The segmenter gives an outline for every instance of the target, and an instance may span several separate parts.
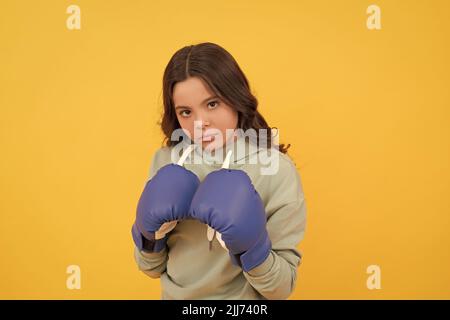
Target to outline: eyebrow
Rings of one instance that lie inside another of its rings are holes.
[[[209,97],[204,100],[203,100],[201,104],[203,104],[207,102],[207,101],[212,99],[219,98],[216,94],[215,96],[213,96]],[[176,105],[175,110],[181,108],[191,108],[187,106],[177,106]]]

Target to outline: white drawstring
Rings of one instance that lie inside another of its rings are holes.
[[[185,150],[180,158],[177,163],[178,165],[183,166],[184,163],[186,159],[194,148],[198,145],[195,144],[190,144],[186,150]]]
[[[207,226],[207,238],[209,242],[209,248],[211,251],[212,245],[212,241],[214,237],[214,233],[215,234],[217,239],[223,248],[228,251],[228,250],[224,242],[220,233],[212,228],[208,225]],[[228,169],[229,167],[232,153],[232,149],[230,152],[229,150],[222,166],[223,169]]]
[[[164,238],[166,234],[167,234],[175,228],[177,224],[178,220],[173,220],[175,221],[171,221],[163,223],[159,229],[155,232],[155,238],[156,240]],[[197,145],[189,145],[188,147],[183,153],[180,159],[178,160],[177,165],[183,166],[184,163],[186,159],[190,153],[196,146]]]

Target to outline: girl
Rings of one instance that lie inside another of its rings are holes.
[[[301,181],[295,166],[286,154],[288,146],[278,144],[267,123],[257,109],[258,101],[252,94],[246,77],[233,57],[224,48],[212,43],[202,43],[184,47],[175,53],[166,67],[163,78],[163,94],[164,112],[161,125],[166,145],[154,154],[147,183],[139,201],[135,222],[132,231],[135,247],[134,253],[138,268],[150,277],[161,279],[162,299],[287,299],[294,289],[302,256],[296,247],[304,236],[306,217],[306,205]],[[177,153],[180,149],[185,151],[182,157]],[[269,135],[263,134],[264,130],[269,131]]]

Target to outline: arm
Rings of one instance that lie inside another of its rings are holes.
[[[266,227],[272,242],[271,252],[267,259],[261,264],[248,272],[244,272],[244,275],[251,285],[261,294],[269,299],[287,299],[294,290],[296,285],[298,267],[301,263],[302,259],[302,254],[297,250],[297,246],[304,237],[306,222],[306,204],[301,179],[296,167],[288,156],[280,154],[279,171],[271,177],[269,191],[267,195],[267,202],[265,208],[268,217]]]
[[[251,270],[244,272],[244,276],[255,289],[265,297],[269,299],[287,299],[291,294],[295,288],[297,276],[297,269],[301,262],[302,257],[296,247],[303,237],[305,227],[306,205],[303,197],[293,202],[288,203],[279,208],[269,219],[267,223],[267,228],[272,244],[272,249],[270,254],[264,262]]]
[[[166,269],[166,265],[168,257],[167,249],[165,248],[159,252],[154,252],[152,253],[141,250],[134,245],[134,257],[139,270],[143,272],[147,275],[152,278],[159,278]],[[146,182],[150,180],[156,173],[163,164],[160,158],[158,150],[154,155],[152,161],[149,172],[148,177]]]
[[[300,262],[301,256],[296,247],[303,237],[304,232],[306,207],[299,176],[293,164],[285,159],[277,173],[266,180],[268,187],[262,190],[264,198],[268,200],[266,205],[253,185],[249,176],[242,170],[222,169],[209,173],[201,184],[192,201],[190,212],[192,217],[208,225],[221,234],[221,238],[229,252],[232,263],[242,268],[245,276],[253,287],[262,295],[270,299],[286,299],[292,292],[296,283],[296,272]]]
[[[167,249],[163,249],[162,251],[158,252],[150,253],[141,251],[136,247],[134,249],[134,256],[139,270],[143,272],[150,277],[155,279],[160,277],[162,273],[166,270],[167,259],[168,259]]]

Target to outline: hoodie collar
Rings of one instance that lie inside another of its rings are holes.
[[[194,164],[201,164],[210,166],[216,168],[221,168],[228,152],[232,150],[229,167],[231,169],[238,168],[249,162],[250,158],[254,157],[260,152],[261,148],[256,145],[251,139],[246,139],[244,135],[238,130],[236,133],[236,138],[232,141],[212,152],[203,150],[200,144],[197,144],[193,151],[191,151],[187,158],[185,163]],[[188,139],[181,142],[186,145],[183,149],[192,143],[189,139]]]

